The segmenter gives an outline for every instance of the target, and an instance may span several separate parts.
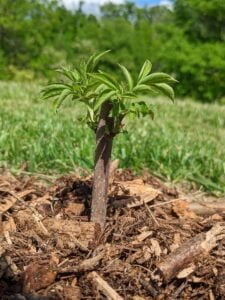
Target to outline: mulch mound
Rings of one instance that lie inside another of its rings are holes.
[[[117,170],[110,188],[106,229],[101,233],[98,225],[89,222],[91,194],[91,176],[84,178],[71,175],[59,178],[49,186],[33,177],[23,176],[15,177],[7,172],[0,174],[0,299],[16,299],[20,300],[31,299],[131,299],[135,300],[152,299],[224,299],[225,291],[225,215],[223,209],[200,217],[197,212],[191,209],[190,203],[184,193],[168,186],[157,178],[149,175],[138,179],[128,170]]]

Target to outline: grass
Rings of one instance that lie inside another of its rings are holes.
[[[192,180],[204,186],[207,190],[225,193],[225,107],[217,104],[202,104],[189,101],[177,101],[175,105],[166,100],[156,99],[153,102],[155,113],[155,120],[145,119],[129,121],[127,125],[129,133],[118,136],[115,143],[113,156],[120,159],[122,167],[128,167],[137,171],[148,169],[173,181]],[[50,103],[43,103],[38,101],[40,85],[36,83],[10,83],[0,82],[0,166],[6,166],[15,170],[20,168],[25,161],[29,172],[48,173],[66,173],[79,167],[89,169],[93,167],[94,136],[88,128],[77,121],[79,111],[76,106],[66,106],[56,115]]]

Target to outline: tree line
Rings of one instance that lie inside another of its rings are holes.
[[[0,80],[32,80],[40,78],[48,78],[52,80],[55,73],[52,71],[62,65],[74,65],[83,58],[87,57],[93,53],[112,49],[111,54],[104,58],[101,68],[114,71],[116,61],[124,63],[136,75],[144,59],[152,60],[154,67],[154,72],[158,70],[168,72],[180,82],[176,89],[177,95],[181,97],[191,97],[202,101],[213,102],[225,98],[225,0],[174,0],[172,10],[164,6],[144,7],[140,8],[131,2],[119,4],[108,3],[100,7],[100,12],[98,16],[84,13],[81,1],[78,10],[68,10],[59,0],[0,0]],[[122,75],[118,73],[118,77]]]

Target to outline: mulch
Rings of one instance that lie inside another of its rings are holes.
[[[225,246],[224,231],[207,252],[194,256],[192,261],[183,262],[181,267],[172,271],[173,275],[164,274],[160,267],[174,253],[189,241],[208,232],[217,225],[225,226],[225,212],[204,216],[199,216],[185,205],[185,193],[178,188],[172,187],[153,176],[135,177],[130,170],[117,170],[110,187],[106,229],[101,233],[99,226],[89,221],[92,184],[92,176],[80,177],[73,174],[53,180],[49,183],[31,176],[21,175],[16,177],[5,171],[0,174],[0,299],[64,299],[69,300],[78,299],[131,299],[135,300],[152,299],[225,299]]]

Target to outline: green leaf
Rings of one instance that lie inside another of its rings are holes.
[[[105,55],[111,51],[112,50],[107,50],[97,55],[94,59],[94,64],[98,64],[96,63]]]
[[[87,65],[85,61],[81,60],[79,66],[79,72],[81,76],[82,82],[86,84],[87,82]]]
[[[135,92],[144,92],[148,91],[149,92],[153,92],[153,93],[155,92],[154,89],[147,85],[143,84],[140,84],[136,86],[133,90]]]
[[[67,89],[63,90],[63,91],[58,99],[57,98],[56,105],[56,111],[60,108],[65,99],[70,95],[71,95],[71,91]]]
[[[71,86],[66,84],[58,83],[53,83],[55,84],[50,84],[44,88],[43,88],[41,92],[41,96],[40,98],[41,100],[45,100],[51,98],[52,98],[61,94],[63,90],[67,89],[71,90]]]
[[[140,79],[140,83],[143,83],[148,82],[149,84],[156,83],[173,83],[177,82],[174,78],[169,75],[165,73],[154,73],[145,77],[141,80]]]
[[[42,95],[41,94],[40,100],[42,101],[46,100],[50,98],[52,98],[52,99],[59,96],[60,95],[62,91],[61,90],[57,92],[49,92]]]
[[[169,97],[173,102],[175,97],[173,88],[168,85],[168,84],[163,83],[159,83],[157,84],[153,84],[153,87],[157,90],[162,93],[166,96]]]
[[[106,90],[107,89],[108,89],[107,85],[106,87],[105,84],[100,84],[96,87],[95,92],[96,94],[100,93]]]
[[[81,101],[79,102],[84,102],[83,99],[83,97],[79,97],[76,95],[72,95],[71,101],[77,101],[75,102]]]
[[[147,115],[149,112],[149,108],[147,104],[145,103],[147,102],[142,101],[138,101],[140,102],[135,103],[136,107],[139,111],[140,115],[143,116]]]
[[[91,122],[94,122],[94,110],[89,106],[87,106],[88,112],[88,114],[90,118]]]
[[[106,78],[114,84],[117,89],[117,90],[122,92],[123,88],[122,90],[122,87],[115,78],[115,77],[108,73],[104,72],[100,70],[99,69],[99,73],[105,75]]]
[[[88,60],[87,63],[87,71],[90,71],[88,72],[92,71],[101,58],[103,56],[109,52],[110,52],[110,50],[106,50],[108,51],[105,51],[101,53],[92,55]]]
[[[75,70],[71,71],[72,77],[73,75],[74,81],[78,80],[77,81],[80,79],[80,75],[78,71],[79,70],[73,69]]]
[[[133,80],[131,75],[127,68],[125,66],[118,64],[121,69],[128,84],[129,90],[132,91],[133,87]]]
[[[88,60],[87,63],[87,69],[89,72],[93,70],[94,66],[94,62],[93,64],[94,59],[96,56],[96,54],[92,55],[91,55]]]
[[[110,99],[114,96],[116,95],[116,91],[109,91],[111,92],[104,93],[100,96],[98,97],[94,106],[94,110],[96,111],[105,101]]]
[[[96,73],[94,74],[89,74],[90,76],[91,77],[100,82],[103,83],[110,88],[114,90],[117,90],[117,88],[105,75],[105,74],[100,73]]]
[[[128,93],[124,93],[122,96],[122,98],[131,99],[137,98],[138,96],[134,93],[130,92],[126,92]]]
[[[75,68],[73,71],[69,69],[63,68],[59,69],[58,68],[57,72],[61,73],[61,74],[69,79],[69,80],[77,82],[75,81],[78,81],[80,79],[80,75],[78,71]]]
[[[154,118],[154,114],[152,110],[148,104],[144,101],[140,101],[138,102],[132,103],[131,108],[130,106],[129,112],[137,116],[138,117],[143,117],[149,115],[153,118]]]
[[[42,89],[42,91],[43,93],[51,90],[52,91],[61,89],[61,90],[66,88],[70,88],[72,87],[68,84],[62,83],[53,83],[46,86],[46,87]]]
[[[142,79],[150,73],[152,67],[152,63],[148,60],[147,59],[143,65],[138,77],[138,81],[142,80]]]

